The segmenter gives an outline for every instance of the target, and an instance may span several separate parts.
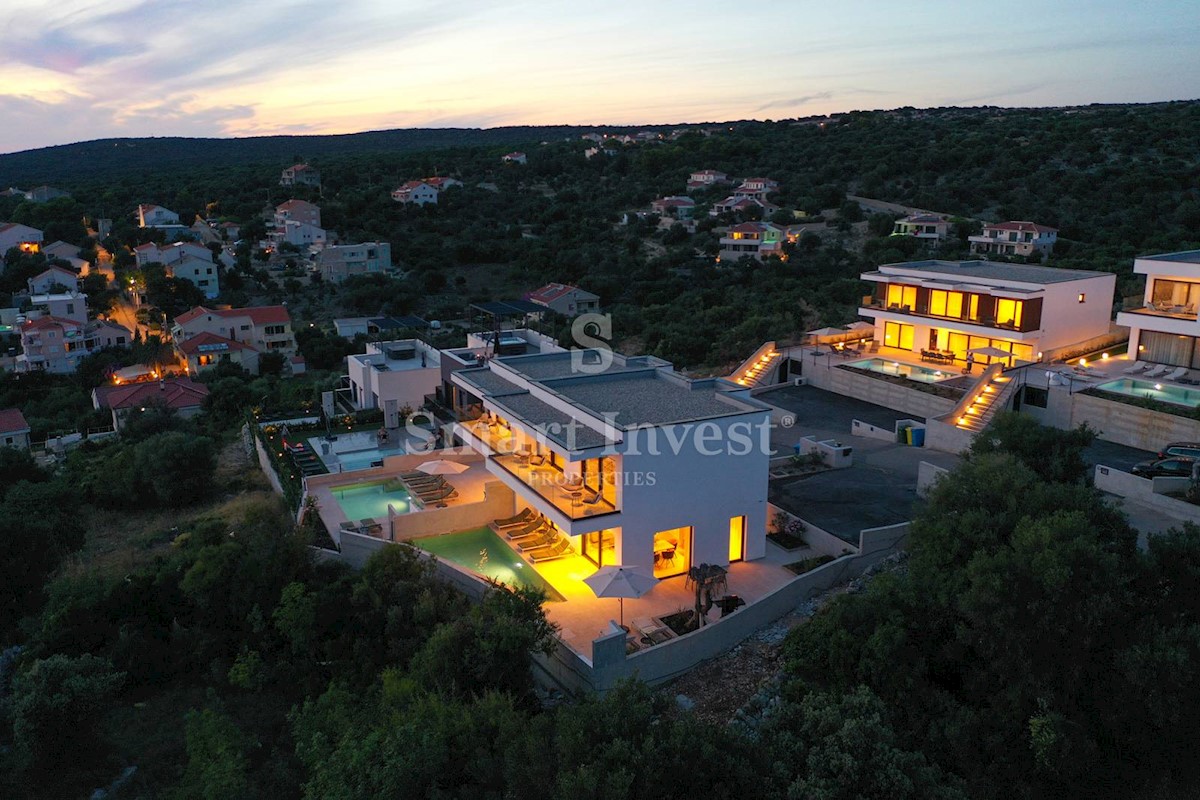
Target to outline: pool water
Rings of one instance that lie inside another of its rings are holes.
[[[881,358],[872,358],[861,361],[851,362],[846,366],[892,375],[900,376],[911,380],[928,383],[933,383],[953,377],[958,373],[952,369],[932,369],[888,360]]]
[[[386,456],[403,454],[403,449],[398,446],[382,450],[378,447],[367,447],[342,453],[324,454],[323,445],[328,445],[323,436],[311,437],[308,441],[309,445],[319,456],[331,473],[346,472],[368,469],[380,464]]]
[[[367,519],[386,520],[388,516],[389,503],[399,514],[410,512],[409,492],[402,488],[395,488],[389,480],[376,482],[331,487],[331,491],[348,519],[352,521]]]
[[[1125,378],[1100,384],[1096,388],[1100,390],[1136,397],[1152,399],[1188,407],[1195,407],[1200,406],[1200,389],[1186,388],[1180,386],[1152,381]]]
[[[543,590],[550,602],[559,602],[565,599],[528,564],[489,528],[484,527],[460,532],[415,539],[411,544],[477,574],[511,585]]]

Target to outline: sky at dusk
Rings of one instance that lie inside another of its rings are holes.
[[[1200,98],[1200,0],[1010,2],[853,0],[600,2],[492,2],[401,0],[106,0],[3,0],[0,4],[0,153],[106,137],[339,133],[405,127],[487,127],[518,124],[641,124],[784,118],[862,109],[964,105],[1036,106]]]

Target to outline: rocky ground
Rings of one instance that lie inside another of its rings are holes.
[[[906,553],[901,552],[890,557],[847,584],[833,588],[803,603],[790,613],[756,633],[728,652],[702,665],[678,679],[661,687],[659,691],[675,698],[677,706],[694,714],[700,720],[711,725],[741,724],[752,730],[777,697],[783,669],[782,644],[790,631],[805,623],[826,603],[838,595],[861,592],[874,576],[882,572],[905,570]]]

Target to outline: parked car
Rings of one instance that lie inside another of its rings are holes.
[[[1139,463],[1132,468],[1132,474],[1145,478],[1149,478],[1165,476],[1170,477],[1191,477],[1197,458],[1176,457],[1153,459]]]
[[[1158,454],[1158,458],[1166,458],[1175,456],[1179,456],[1196,459],[1200,458],[1200,443],[1194,442],[1174,442],[1165,446]]]

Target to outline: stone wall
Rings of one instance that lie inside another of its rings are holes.
[[[1174,441],[1200,441],[1200,421],[1076,392],[1072,397],[1072,411],[1070,427],[1076,427],[1084,422],[1098,431],[1100,439],[1144,450],[1157,452],[1162,446]]]

